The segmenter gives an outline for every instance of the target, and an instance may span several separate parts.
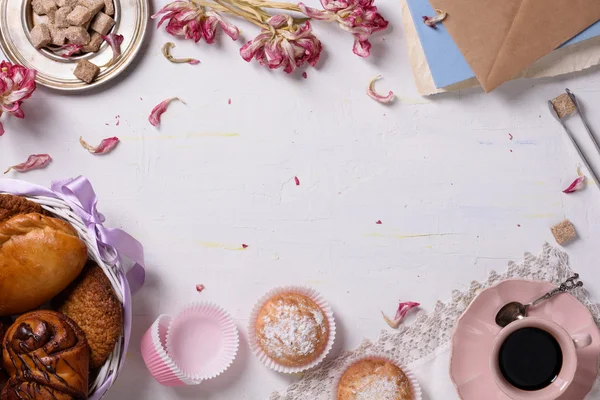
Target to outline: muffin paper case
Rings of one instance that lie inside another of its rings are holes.
[[[166,352],[166,337],[169,325],[171,324],[172,318],[167,315],[161,315],[157,319],[143,336],[141,342],[141,351],[142,357],[148,369],[154,378],[160,383],[166,386],[179,386],[197,384],[201,382],[188,379],[185,375],[175,364]]]
[[[315,367],[323,361],[331,350],[333,346],[336,334],[336,327],[333,312],[326,300],[315,289],[299,286],[286,286],[275,288],[266,293],[256,304],[253,309],[249,319],[248,336],[249,346],[253,352],[264,365],[275,371],[288,374],[299,373]],[[307,296],[315,302],[323,312],[327,320],[329,328],[329,334],[328,341],[322,354],[312,362],[306,365],[298,367],[293,367],[282,365],[271,359],[262,349],[258,343],[255,326],[260,311],[267,301],[277,295],[290,292]]]
[[[337,400],[337,390],[340,382],[343,376],[350,367],[359,361],[367,359],[372,360],[381,360],[386,361],[396,366],[402,370],[411,383],[411,387],[413,394],[412,400],[422,400],[422,391],[416,376],[407,368],[387,355],[379,353],[375,353],[371,354],[363,355],[357,358],[352,359],[341,372],[333,381],[332,395],[331,400]]]
[[[236,326],[229,314],[217,305],[205,302],[189,304],[180,314],[173,318],[167,330],[166,339],[166,347],[168,356],[172,359],[175,365],[184,375],[188,379],[195,382],[216,377],[229,368],[237,354],[239,343],[239,334]]]
[[[40,205],[54,217],[65,220],[73,226],[87,246],[89,258],[95,261],[108,278],[115,293],[123,308],[123,331],[113,351],[94,379],[90,383],[89,400],[100,400],[115,382],[124,364],[129,343],[132,323],[132,294],[142,287],[145,279],[145,271],[143,247],[139,242],[121,229],[103,227],[105,218],[97,209],[98,199],[90,182],[83,175],[76,178],[52,182],[50,189],[20,180],[0,179],[0,193],[22,196]],[[133,267],[126,272],[122,262],[122,257],[127,258],[133,263]]]

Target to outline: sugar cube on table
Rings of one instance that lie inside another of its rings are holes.
[[[98,75],[100,71],[100,68],[94,64],[84,59],[83,59],[78,62],[76,69],[74,71],[74,75],[79,79],[89,84],[93,82],[93,81]]]
[[[65,29],[65,35],[69,42],[75,44],[82,45],[87,45],[90,41],[90,36],[88,32],[84,27],[76,26],[72,26]]]
[[[67,17],[73,10],[74,9],[70,6],[66,6],[59,8],[56,12],[54,20],[54,25],[59,28],[66,28],[70,26],[69,22],[67,21]]]
[[[32,29],[30,33],[31,40],[35,48],[39,49],[49,44],[52,40],[52,38],[48,26],[44,24],[39,24]]]
[[[91,29],[101,34],[102,35],[106,35],[115,24],[115,20],[109,16],[102,12],[99,12],[91,24]]]
[[[104,0],[105,4],[105,6],[104,13],[112,17],[115,13],[115,9],[114,0]]]
[[[101,44],[105,41],[104,40],[100,34],[96,32],[93,32],[91,36],[90,42],[81,49],[85,52],[97,52],[100,48]]]
[[[86,7],[81,5],[77,5],[72,12],[68,14],[67,19],[68,23],[74,26],[82,26],[86,24],[93,16],[90,10]]]
[[[95,15],[105,7],[105,5],[104,0],[80,0],[79,4],[89,9],[93,16]]]
[[[575,229],[573,225],[569,220],[566,219],[556,225],[551,227],[551,231],[556,240],[558,244],[562,245],[576,238],[577,236]]]

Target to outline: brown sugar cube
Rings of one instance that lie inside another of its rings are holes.
[[[104,8],[104,0],[80,0],[79,3],[80,5],[84,6],[90,10],[93,16],[95,15]]]
[[[31,40],[35,48],[39,49],[46,46],[51,42],[52,38],[48,26],[44,24],[41,24],[36,26],[31,30],[30,34]]]
[[[50,13],[54,13],[57,9],[58,8],[54,0],[36,0],[32,1],[32,8],[34,12],[35,13],[39,15],[47,15]]]
[[[72,26],[65,29],[65,35],[69,42],[75,44],[82,45],[87,45],[90,41],[90,36],[88,32],[84,27],[76,26]]]
[[[93,21],[91,27],[92,30],[101,34],[102,35],[106,35],[115,24],[115,20],[109,16],[102,12],[99,12]]]
[[[59,28],[54,25],[50,24],[48,27],[50,31],[51,37],[51,43],[52,45],[61,46],[65,44],[66,40],[66,29],[62,28]]]
[[[59,8],[62,7],[69,6],[67,7],[75,8],[78,2],[78,0],[56,0],[56,3]]]
[[[559,118],[562,118],[573,113],[576,109],[575,105],[567,93],[564,93],[559,96],[551,100],[553,106],[557,113]]]
[[[576,238],[577,234],[573,225],[569,220],[565,220],[552,227],[551,228],[552,233],[556,240],[558,244],[562,245]]]
[[[100,48],[101,44],[105,41],[104,40],[100,34],[96,32],[93,32],[91,36],[90,42],[87,45],[83,46],[82,51],[85,52],[97,52]]]
[[[59,28],[66,28],[70,26],[69,22],[67,21],[67,17],[73,10],[73,8],[69,6],[66,6],[59,8],[56,12],[54,20],[54,25]]]
[[[89,21],[93,16],[91,12],[88,8],[81,5],[77,5],[72,12],[68,14],[67,19],[68,23],[74,26],[82,26]]]
[[[94,64],[84,59],[83,59],[78,62],[76,69],[74,71],[74,75],[79,79],[89,84],[93,82],[100,72],[100,68]]]
[[[115,13],[115,8],[114,1],[112,0],[104,0],[105,4],[105,6],[104,13],[112,17]]]

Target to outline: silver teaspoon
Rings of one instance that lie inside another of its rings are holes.
[[[518,302],[511,302],[503,306],[498,312],[495,319],[496,324],[503,328],[514,321],[522,319],[526,317],[528,309],[537,305],[542,302],[562,293],[566,292],[575,288],[583,286],[583,281],[578,281],[579,275],[576,273],[565,281],[557,288],[547,293],[528,304],[524,305]]]

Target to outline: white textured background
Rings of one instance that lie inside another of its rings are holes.
[[[377,3],[391,24],[390,30],[373,38],[373,56],[366,60],[353,56],[351,35],[317,21],[314,26],[325,47],[320,65],[303,79],[299,70],[291,76],[242,61],[238,54],[239,44],[222,35],[217,45],[178,42],[174,55],[198,57],[203,63],[197,66],[169,64],[160,54],[161,45],[172,38],[152,23],[146,47],[138,62],[115,84],[103,90],[78,96],[66,96],[41,88],[25,104],[26,120],[3,118],[7,132],[0,140],[0,167],[22,162],[30,153],[49,153],[55,161],[45,170],[8,175],[47,185],[51,180],[84,174],[93,182],[109,226],[121,226],[145,244],[149,281],[135,298],[135,325],[126,369],[106,399],[181,399],[226,400],[266,399],[271,391],[282,389],[296,378],[278,375],[263,367],[249,352],[245,338],[247,318],[255,300],[275,285],[300,284],[315,287],[329,299],[341,328],[335,350],[354,348],[364,336],[374,338],[385,326],[379,310],[393,313],[399,299],[419,301],[427,311],[437,299],[446,300],[454,288],[465,288],[471,280],[483,280],[490,269],[504,270],[509,259],[519,259],[525,251],[538,252],[544,241],[553,241],[549,227],[567,217],[574,223],[581,238],[567,247],[572,263],[596,298],[600,290],[597,245],[600,234],[600,193],[593,183],[583,192],[565,196],[561,192],[576,176],[577,156],[558,125],[548,113],[546,102],[568,86],[587,108],[589,120],[600,136],[600,74],[595,70],[567,78],[509,83],[489,95],[473,90],[420,99],[415,90],[405,48],[398,2],[384,0]],[[239,355],[232,368],[220,377],[197,387],[174,389],[160,386],[147,374],[139,353],[139,338],[160,313],[176,313],[187,301],[213,300],[232,313],[243,335]],[[368,81],[376,74],[384,75],[377,88],[395,90],[399,101],[388,108],[369,99],[364,92]],[[104,137],[117,135],[122,141],[116,151],[105,157],[93,157],[78,145],[79,135],[95,145]],[[183,98],[188,106],[173,102],[157,130],[146,121],[150,111],[158,102],[174,95]],[[585,146],[600,169],[600,159],[586,139]],[[253,27],[242,25],[247,39],[258,33]],[[204,283],[206,292],[196,293],[195,284]],[[583,136],[582,126],[573,120],[574,129]],[[244,243],[250,246],[244,251],[234,250]]]

